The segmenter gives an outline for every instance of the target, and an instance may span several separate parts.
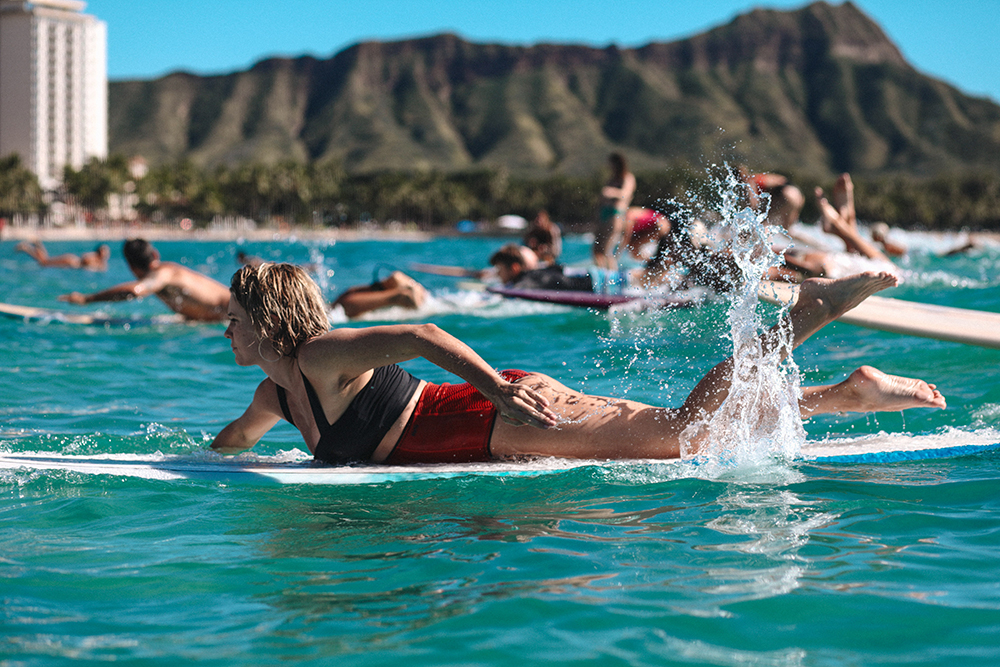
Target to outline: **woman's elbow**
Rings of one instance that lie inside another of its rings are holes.
[[[223,455],[235,455],[246,451],[250,447],[239,447],[231,445],[220,445],[212,442],[211,449],[216,452]]]
[[[443,334],[444,332],[439,326],[433,323],[423,323],[415,325],[416,330],[419,337],[428,339],[432,339]]]

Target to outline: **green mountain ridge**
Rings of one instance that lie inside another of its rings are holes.
[[[820,177],[847,170],[861,174],[902,173],[924,175],[1000,166],[1000,104],[970,96],[911,67],[880,27],[850,2],[839,5],[818,2],[794,11],[755,10],[719,27],[688,39],[629,48],[542,44],[523,46],[470,43],[451,33],[403,41],[358,43],[328,58],[267,58],[245,71],[207,77],[178,72],[153,80],[111,81],[109,88],[110,151],[144,157],[152,166],[188,158],[199,166],[339,160],[349,172],[503,169],[517,175],[589,174],[602,167],[610,150],[623,150],[636,170],[736,160],[757,167]]]

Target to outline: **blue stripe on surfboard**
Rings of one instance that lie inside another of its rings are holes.
[[[1000,451],[1000,443],[984,445],[961,445],[913,450],[879,451],[834,455],[821,455],[804,457],[805,461],[823,463],[890,463],[937,459],[952,458],[975,455],[993,451]]]

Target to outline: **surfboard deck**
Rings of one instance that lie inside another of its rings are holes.
[[[279,462],[182,456],[107,455],[90,457],[36,453],[0,453],[0,472],[31,471],[53,471],[159,480],[199,480],[231,484],[264,485],[283,484],[341,485],[380,484],[473,476],[525,478],[591,467],[680,464],[676,461],[633,460],[629,461],[604,461],[561,459],[542,459],[519,462],[503,462],[398,466],[363,465],[351,466],[325,466],[311,461]],[[969,434],[961,438],[936,436],[870,436],[848,440],[812,442],[803,446],[799,459],[803,463],[830,464],[885,464],[943,459],[1000,452],[1000,444],[991,437]]]
[[[604,294],[575,290],[522,289],[497,286],[489,286],[486,291],[506,297],[549,303],[605,310],[614,308],[618,310],[648,309],[678,307],[692,306],[697,300],[692,294],[682,293],[646,297],[624,294]]]
[[[191,479],[244,484],[309,484],[332,485],[381,484],[394,482],[438,479],[474,475],[495,477],[530,476],[562,471],[595,464],[591,461],[560,460],[557,464],[532,462],[516,463],[443,464],[403,466],[360,465],[356,466],[326,466],[309,460],[292,462],[241,461],[234,459],[204,459],[189,457],[100,456],[89,457],[11,453],[0,455],[0,471],[18,469],[67,471],[88,474],[133,477],[163,480]]]
[[[996,349],[1000,349],[1000,313],[981,311],[907,301],[888,297],[872,296],[837,319],[841,322],[872,329]],[[760,286],[759,295],[762,300],[777,304],[793,303],[798,295],[798,285],[765,281]]]
[[[0,303],[0,316],[8,318],[41,323],[54,322],[77,325],[116,326],[140,326],[160,324],[173,324],[185,322],[182,316],[175,314],[167,314],[150,317],[105,316],[87,313],[80,313],[6,303]]]

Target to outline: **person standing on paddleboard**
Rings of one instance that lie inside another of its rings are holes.
[[[626,158],[620,153],[611,153],[608,160],[612,173],[610,179],[602,188],[598,216],[598,221],[592,251],[593,263],[600,269],[613,271],[617,269],[617,259],[628,240],[622,238],[626,212],[636,190],[636,181],[634,176],[628,169]]]

